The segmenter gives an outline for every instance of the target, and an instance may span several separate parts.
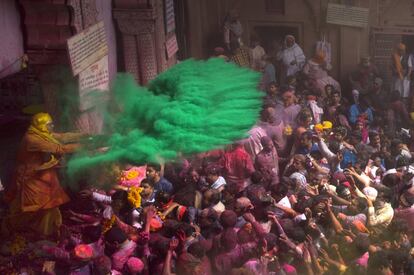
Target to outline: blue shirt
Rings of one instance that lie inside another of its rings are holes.
[[[346,148],[343,152],[343,159],[340,165],[341,168],[343,169],[348,168],[349,164],[353,165],[352,166],[356,163],[357,159],[357,157],[355,153],[354,152],[347,149]]]
[[[318,152],[319,151],[319,147],[318,147],[317,143],[313,143],[315,144],[312,144],[312,146],[310,150],[308,148],[304,147],[300,147],[296,150],[296,154],[298,154],[305,155],[310,154],[314,152]]]
[[[173,191],[173,187],[172,183],[168,181],[168,180],[163,177],[161,177],[159,181],[154,185],[154,190],[157,192],[161,191],[167,193],[171,194]]]
[[[275,68],[273,64],[270,63],[266,65],[264,69],[264,78],[266,82],[267,86],[270,82],[276,82],[276,79]]]
[[[358,118],[358,116],[364,113],[366,113],[368,118],[368,123],[372,123],[373,119],[373,114],[371,108],[368,108],[364,111],[366,112],[362,112],[357,104],[355,104],[351,106],[349,110],[349,121],[353,124],[355,124]]]

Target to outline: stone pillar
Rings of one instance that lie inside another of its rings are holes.
[[[75,30],[71,23],[71,9],[63,2],[58,2],[42,3],[37,1],[19,0],[19,7],[23,16],[22,25],[25,41],[25,52],[28,56],[29,60],[29,65],[36,73],[44,98],[44,102],[45,110],[51,114],[58,123],[62,115],[59,106],[59,99],[62,92],[62,80],[55,69],[63,67],[69,68],[68,60],[69,60],[66,49],[66,40],[73,35]]]
[[[157,16],[155,7],[148,7],[146,8],[122,9],[118,8],[114,9],[114,17],[117,23],[122,39],[124,56],[125,70],[133,75],[138,83],[144,85],[154,78],[160,70],[157,59],[156,32],[161,31],[156,29],[156,22]]]
[[[79,113],[79,99],[77,78],[71,74],[66,42],[68,38],[97,22],[98,14],[96,7],[96,0],[39,1],[19,0],[19,6],[24,15],[22,28],[25,34],[26,46],[25,50],[29,58],[29,66],[33,67],[39,80],[44,97],[45,110],[55,118],[58,130],[77,130],[87,133],[100,133],[103,121],[100,111],[95,108]]]

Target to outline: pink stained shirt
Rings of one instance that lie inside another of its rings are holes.
[[[260,126],[266,131],[267,136],[271,138],[279,153],[280,152],[284,152],[286,149],[287,141],[287,137],[284,135],[285,123],[281,120],[279,124],[272,124],[263,122]]]
[[[122,271],[122,268],[123,270],[125,264],[128,260],[133,254],[137,246],[135,242],[129,240],[128,242],[121,247],[121,249],[116,252],[111,256],[112,266],[113,269],[118,271]]]
[[[255,171],[252,160],[250,156],[243,147],[241,144],[235,150],[226,152],[221,159],[220,164],[224,167],[226,182],[230,185],[237,188],[236,192],[242,192],[248,184],[246,183],[250,176]]]
[[[301,109],[301,106],[297,104],[294,104],[284,108],[283,113],[283,121],[284,121],[286,125],[291,125],[293,129],[295,126],[296,128],[296,118],[299,113]]]
[[[414,231],[414,208],[412,207],[408,208],[401,208],[395,209],[395,218],[398,219],[404,220],[407,224],[408,225],[408,229],[410,232]]]
[[[265,130],[263,127],[256,125],[249,132],[249,138],[245,141],[244,145],[246,150],[250,155],[252,159],[253,161],[257,155],[263,149],[261,143],[261,138],[267,135]]]
[[[277,177],[277,181],[274,183],[278,183],[279,173],[279,157],[276,149],[274,147],[270,152],[266,152],[263,150],[260,152],[256,158],[255,163],[255,168],[258,170],[263,170],[269,172],[270,172],[275,176]]]

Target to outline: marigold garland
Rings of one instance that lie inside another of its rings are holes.
[[[128,192],[128,200],[132,207],[137,208],[141,207],[141,204],[142,200],[141,195],[140,195],[143,189],[142,187],[131,187],[129,191]]]
[[[104,234],[112,228],[116,220],[116,219],[115,215],[112,215],[110,219],[106,219],[103,221],[102,228],[102,234]]]
[[[135,170],[130,170],[132,171],[125,171],[121,172],[120,176],[119,177],[120,181],[129,181],[135,179],[140,176],[140,174],[139,172]]]
[[[127,172],[125,177],[126,177],[127,180],[131,180],[137,178],[140,174],[139,172],[135,170],[132,170]]]

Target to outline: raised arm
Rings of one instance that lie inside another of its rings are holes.
[[[172,273],[171,268],[171,261],[173,253],[173,251],[177,248],[179,243],[178,239],[172,239],[169,244],[169,248],[166,255],[163,268],[163,275],[172,275],[175,273]]]
[[[64,145],[56,143],[43,139],[42,138],[32,134],[30,136],[30,134],[26,136],[27,148],[28,151],[37,152],[42,152],[62,155],[63,154],[67,153],[71,153],[73,152],[81,146],[78,144],[70,144]]]

